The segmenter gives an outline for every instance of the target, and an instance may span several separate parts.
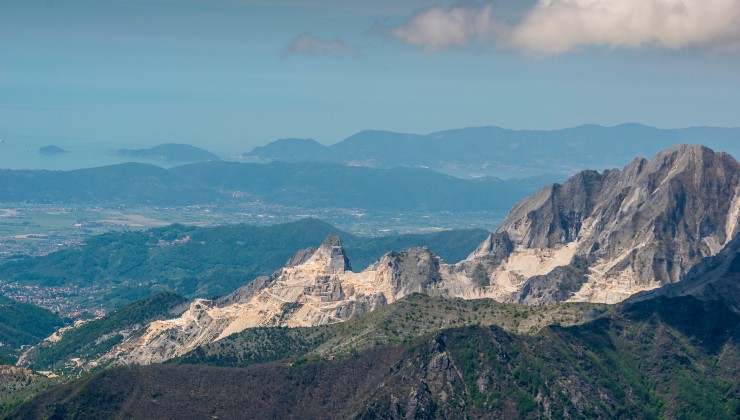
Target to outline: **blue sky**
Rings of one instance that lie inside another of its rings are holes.
[[[332,143],[366,128],[419,133],[471,126],[494,125],[510,128],[553,129],[589,123],[612,125],[634,121],[660,127],[713,126],[740,126],[740,3],[736,0],[578,0],[439,2],[391,0],[250,1],[244,0],[0,0],[0,139],[48,139],[50,144],[77,141],[146,146],[167,142],[186,142],[222,153],[241,152],[278,138],[301,137]]]

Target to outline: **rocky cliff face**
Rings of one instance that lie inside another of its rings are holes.
[[[576,258],[588,266],[587,277],[578,290],[568,296],[567,300],[615,303],[636,292],[676,282],[703,258],[716,254],[737,234],[740,223],[740,168],[737,161],[729,154],[715,153],[706,147],[682,145],[662,152],[650,161],[639,158],[622,170],[611,170],[601,173],[585,171],[571,178],[562,185],[552,184],[515,206],[495,235],[508,235],[514,245],[514,251],[495,269],[489,271],[492,285],[517,286],[509,300],[533,303],[550,303],[551,290],[528,286],[529,282],[543,282],[537,276],[547,275],[560,266],[570,266]],[[581,274],[580,270],[571,270],[570,284]]]
[[[736,235],[740,226],[740,167],[734,157],[699,146],[682,146],[659,153],[653,160],[637,159],[623,170],[581,172],[562,185],[552,184],[514,207],[502,225],[464,261],[454,265],[446,264],[424,247],[388,253],[364,271],[354,273],[337,236],[329,236],[318,249],[298,252],[284,267],[268,277],[262,277],[226,297],[214,301],[199,299],[179,318],[151,323],[144,334],[121,344],[97,362],[117,361],[146,364],[166,360],[250,327],[267,326],[312,326],[344,321],[414,293],[470,299],[484,298],[538,305],[567,301],[620,302],[632,294],[678,281],[702,258],[715,255]]]
[[[703,259],[691,269],[681,281],[656,289],[639,293],[628,298],[627,302],[636,302],[650,299],[660,296],[674,297],[691,295],[706,299],[722,301],[731,309],[740,314],[740,235],[736,235],[718,254]]]

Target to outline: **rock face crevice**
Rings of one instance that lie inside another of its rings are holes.
[[[582,171],[561,185],[551,184],[515,206],[500,227],[487,238],[466,260],[454,265],[447,264],[425,247],[387,253],[363,272],[353,272],[338,237],[330,235],[319,248],[300,251],[270,277],[261,277],[220,300],[196,300],[180,318],[150,323],[145,333],[122,343],[98,362],[153,363],[176,357],[202,345],[255,326],[311,326],[340,322],[376,309],[414,293],[470,299],[485,298],[536,305],[568,301],[618,303],[633,294],[680,281],[701,259],[718,254],[740,229],[740,167],[734,157],[699,146],[682,145],[662,152],[649,161],[639,157],[622,170]],[[419,388],[417,400],[423,400],[426,391]]]

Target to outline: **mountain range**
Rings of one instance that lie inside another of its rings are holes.
[[[310,416],[377,418],[581,417],[646,418],[681,417],[731,419],[740,414],[740,388],[736,379],[740,373],[739,312],[726,305],[739,289],[738,272],[730,267],[740,251],[734,239],[725,250],[700,262],[676,287],[697,292],[696,279],[712,278],[701,282],[706,289],[717,280],[735,291],[719,301],[702,292],[669,298],[659,291],[606,308],[602,305],[572,303],[535,307],[484,300],[461,300],[412,294],[392,304],[344,322],[309,328],[251,328],[198,348],[168,364],[120,366],[85,375],[79,380],[44,391],[15,409],[8,418],[132,416],[136,417],[303,418]],[[80,332],[64,342],[101,343],[90,334],[103,326],[114,328],[143,313],[160,316],[184,301],[163,295],[79,327]]]
[[[230,294],[214,300],[196,299],[180,317],[152,322],[93,363],[155,363],[181,356],[205,344],[217,342],[249,328],[271,326],[304,327],[336,323],[370,312],[417,292],[439,297],[473,299],[492,298],[498,301],[542,305],[564,302],[618,303],[633,294],[678,282],[705,258],[717,255],[737,234],[740,224],[740,165],[732,156],[700,146],[680,146],[658,153],[652,160],[636,159],[622,170],[583,171],[561,184],[551,184],[515,206],[500,227],[463,261],[450,265],[425,247],[385,254],[364,270],[353,271],[340,238],[330,234],[319,248],[299,251],[280,269],[269,276],[261,276]]]
[[[716,150],[740,156],[740,129],[703,127],[680,129],[662,129],[636,124],[626,124],[613,127],[590,125],[558,130],[510,130],[497,127],[481,127],[450,130],[421,135],[372,130],[362,131],[328,147],[311,139],[281,139],[243,154],[243,158],[260,162],[271,161],[297,162],[322,161],[385,168],[400,166],[422,166],[462,176],[487,174],[504,178],[556,173],[567,176],[584,169],[605,169],[623,166],[635,156],[651,156],[662,150],[684,143],[700,143]]]
[[[42,393],[14,410],[10,418],[46,417],[175,416],[184,418],[305,417],[403,418],[552,417],[677,417],[736,418],[740,413],[738,330],[740,195],[740,166],[732,156],[703,147],[682,145],[662,151],[650,160],[638,158],[621,170],[583,171],[561,184],[551,184],[514,206],[501,226],[459,263],[446,262],[424,247],[386,253],[365,269],[355,271],[340,236],[329,234],[320,247],[299,250],[279,269],[219,298],[188,301],[173,294],[159,295],[66,330],[27,352],[20,361],[31,366],[56,368],[65,363],[70,372],[99,371]]]

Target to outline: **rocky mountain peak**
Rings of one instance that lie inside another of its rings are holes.
[[[545,187],[532,196],[515,205],[496,233],[506,232],[513,241],[528,248],[544,248],[572,242],[577,238],[582,227],[583,220],[590,216],[599,199],[604,180],[615,175],[615,171],[606,171],[602,173],[590,170],[581,172],[570,178],[562,184],[552,184]]]
[[[340,274],[346,271],[351,271],[350,261],[347,257],[339,236],[330,234],[321,245],[306,262],[312,264],[324,265],[327,274]]]
[[[500,265],[502,261],[506,260],[514,250],[515,245],[509,236],[507,231],[491,233],[485,241],[481,243],[475,251],[464,261],[459,264],[461,269],[473,277],[481,277],[481,270],[490,271]],[[485,282],[485,280],[478,279],[477,282]]]
[[[491,233],[485,241],[479,245],[477,249],[472,254],[481,256],[494,255],[506,258],[513,250],[513,244],[507,232],[498,232],[494,233]]]
[[[536,289],[526,283],[536,276],[544,276],[553,271],[553,276],[538,278],[538,290],[545,290],[551,284],[571,284],[568,299],[594,301],[617,302],[636,292],[675,282],[702,258],[716,254],[737,234],[740,227],[740,164],[729,154],[715,152],[703,146],[680,145],[658,153],[651,161],[639,157],[622,170],[582,171],[561,184],[551,184],[516,205],[496,232],[499,236],[507,234],[512,243],[512,252],[496,264],[481,264],[491,278],[491,282],[518,293]],[[490,237],[464,263],[469,268],[494,255],[494,246]],[[557,267],[571,266],[577,257],[585,268],[552,271]],[[514,300],[533,302],[530,296]],[[477,269],[477,277],[481,277],[481,269]]]

